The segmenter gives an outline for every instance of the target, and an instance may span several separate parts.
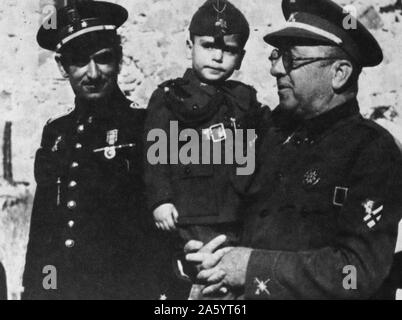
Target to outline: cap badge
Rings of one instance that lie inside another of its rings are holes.
[[[70,23],[73,27],[73,29],[80,29],[81,17],[78,11],[76,1],[71,1],[71,9],[70,7],[67,13],[68,19]]]
[[[298,13],[292,13],[289,18],[288,21],[289,22],[296,22],[296,14]]]
[[[215,26],[221,30],[219,31],[223,34],[226,34],[228,28],[227,21],[223,18],[222,17],[222,12],[223,14],[227,7],[227,3],[223,0],[224,3],[222,8],[220,8],[221,6],[221,0],[217,0],[213,5],[214,10],[217,12],[217,19],[215,23]]]
[[[224,19],[220,18],[216,21],[215,26],[220,28],[224,30],[221,31],[225,31],[227,28],[227,23]]]

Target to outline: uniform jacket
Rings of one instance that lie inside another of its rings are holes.
[[[247,299],[360,299],[373,298],[390,271],[394,254],[399,221],[402,213],[402,159],[393,139],[385,130],[360,115],[357,101],[353,100],[322,115],[296,126],[289,126],[289,122],[280,122],[281,117],[276,117],[276,125],[270,128],[260,147],[257,173],[248,186],[247,212],[244,233],[244,245],[254,249],[248,265],[245,295]],[[355,273],[357,281],[355,290],[352,278]],[[286,128],[277,123],[287,124]],[[276,116],[281,113],[275,111]]]
[[[0,300],[7,300],[7,289],[6,274],[3,266],[0,262]]]
[[[32,214],[30,235],[24,277],[25,299],[153,299],[158,292],[154,287],[152,268],[148,262],[152,246],[152,232],[147,229],[147,224],[144,218],[144,186],[141,178],[142,168],[142,133],[145,115],[143,110],[135,110],[130,107],[130,103],[120,91],[116,91],[107,107],[96,106],[93,108],[79,101],[76,102],[76,108],[69,114],[49,122],[44,128],[41,146],[36,155],[35,164],[35,175],[37,186]],[[44,266],[55,266],[57,271],[57,290],[44,290],[42,284],[44,277],[49,273],[42,273]]]
[[[191,69],[188,69],[182,78],[165,82],[153,94],[149,104],[145,131],[147,135],[153,129],[161,129],[169,134],[171,121],[177,121],[180,130],[187,129],[194,129],[205,140],[211,126],[221,124],[232,132],[242,128],[242,119],[248,114],[256,111],[259,107],[254,89],[239,82],[233,81],[225,81],[221,86],[202,85]],[[179,224],[204,224],[233,222],[238,219],[236,212],[239,204],[239,198],[232,184],[234,176],[234,165],[224,165],[224,156],[225,148],[222,147],[222,164],[205,164],[200,156],[200,164],[183,164],[180,160],[175,164],[168,159],[168,164],[151,165],[146,159],[145,176],[148,199],[148,207],[152,210],[164,203],[174,203],[179,213]],[[146,154],[154,142],[149,141],[146,145]],[[214,142],[209,141],[212,159]],[[185,144],[181,141],[179,148]],[[226,145],[223,141],[222,146]]]

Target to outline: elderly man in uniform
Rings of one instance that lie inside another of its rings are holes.
[[[35,174],[37,189],[34,203],[23,284],[25,288],[24,299],[147,299],[158,298],[157,284],[148,257],[156,257],[151,251],[153,237],[143,216],[143,187],[141,177],[142,149],[141,142],[145,115],[142,110],[134,109],[131,102],[121,92],[117,83],[122,57],[121,39],[115,31],[127,20],[128,14],[123,7],[107,2],[87,1],[71,1],[69,5],[57,11],[57,29],[40,28],[37,38],[40,47],[56,52],[56,59],[63,76],[69,80],[76,97],[75,107],[70,113],[49,121],[44,129],[40,148],[37,153],[35,163]]]
[[[246,219],[242,247],[214,250],[225,240],[223,236],[206,245],[194,241],[187,244],[186,251],[200,250],[187,256],[188,261],[200,262],[202,270],[197,276],[211,285],[203,290],[205,296],[213,292],[230,290],[247,299],[356,299],[379,298],[377,293],[389,274],[393,261],[399,221],[402,213],[402,157],[391,135],[379,126],[361,116],[357,99],[359,74],[362,68],[381,64],[383,55],[378,43],[362,24],[356,20],[356,28],[349,30],[343,21],[350,19],[341,7],[328,0],[284,0],[282,6],[287,23],[285,27],[266,36],[265,41],[275,47],[270,57],[272,64],[271,73],[277,80],[280,104],[273,114],[274,124],[260,141],[258,171],[248,186],[244,215]]]

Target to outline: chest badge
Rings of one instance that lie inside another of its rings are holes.
[[[314,169],[309,169],[305,174],[303,180],[303,184],[307,186],[314,186],[318,184],[321,180],[318,170]]]
[[[55,141],[54,145],[51,150],[53,152],[57,152],[59,150],[59,146],[63,139],[62,135],[61,137],[60,135]]]
[[[225,127],[223,123],[219,123],[211,126],[209,128],[205,129],[202,130],[203,136],[204,136],[206,140],[211,140],[215,143],[217,143],[223,141],[227,139],[227,135],[225,129]]]

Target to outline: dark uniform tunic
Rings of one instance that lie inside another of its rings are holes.
[[[212,135],[218,140],[222,138],[220,128],[224,128],[227,136],[235,137],[235,131],[252,126],[249,114],[254,114],[260,106],[257,100],[255,89],[236,81],[226,81],[219,86],[205,85],[200,82],[193,70],[188,69],[182,78],[168,81],[160,85],[151,98],[148,108],[148,115],[145,126],[146,140],[153,129],[161,129],[168,135],[166,144],[170,144],[170,127],[172,122],[176,122],[178,131],[189,129],[196,131],[200,140],[195,141],[192,146],[198,145],[200,152],[198,163],[183,164],[180,158],[175,165],[168,153],[168,164],[151,165],[149,159],[145,159],[145,177],[148,205],[150,212],[165,203],[173,203],[179,212],[179,231],[180,237],[164,232],[160,234],[163,242],[168,245],[172,258],[178,252],[182,252],[184,244],[192,238],[207,242],[219,234],[227,234],[232,244],[239,240],[239,220],[238,211],[241,200],[237,187],[236,165],[225,163],[226,144],[230,139],[221,141],[221,149],[217,151],[221,156],[221,164],[213,164],[214,147],[217,143],[213,142]],[[165,277],[161,278],[161,286],[168,299],[187,299],[191,283],[180,279],[180,272],[176,265],[176,261],[172,261],[176,275],[172,273],[171,262],[165,264]],[[203,163],[202,146],[206,142],[210,147],[210,164]],[[148,140],[145,153],[147,154],[154,142]],[[172,136],[180,148],[188,142],[179,142],[177,137]],[[228,150],[235,151],[229,143]],[[241,147],[247,146],[245,141]]]
[[[142,167],[142,133],[145,114],[144,110],[135,110],[130,107],[131,102],[126,97],[118,90],[111,98],[111,104],[106,107],[98,106],[91,107],[77,100],[75,111],[48,123],[44,129],[41,146],[37,153],[35,163],[35,176],[37,183],[37,188],[32,215],[31,228],[24,277],[25,299],[151,299],[160,297],[149,258],[155,256],[152,250],[153,237],[145,220],[143,186],[141,177]],[[55,266],[57,271],[57,290],[45,290],[42,281],[50,272],[42,273],[45,266]]]
[[[276,111],[275,123],[261,143],[257,173],[248,188],[249,197],[244,235],[244,245],[254,249],[248,266],[245,295],[247,299],[322,299],[373,298],[391,269],[396,242],[399,221],[402,214],[402,159],[392,137],[382,128],[370,121],[363,119],[359,112],[357,101],[353,100],[295,128],[285,121],[280,121],[280,112]],[[353,290],[353,276],[356,270],[357,287]],[[277,123],[288,124],[286,129]]]
[[[222,127],[234,135],[234,131],[242,128],[242,119],[248,114],[258,109],[260,105],[257,101],[255,90],[251,87],[235,81],[226,81],[219,86],[202,85],[192,70],[188,69],[183,78],[164,83],[155,92],[150,100],[145,132],[149,133],[152,129],[161,129],[169,135],[171,121],[177,121],[180,131],[186,129],[194,129],[204,139],[210,139],[211,161],[212,162],[214,143],[211,136],[219,140]],[[151,165],[147,162],[145,173],[149,208],[153,210],[163,203],[174,203],[179,213],[179,223],[183,225],[198,224],[211,224],[230,223],[238,220],[237,211],[239,204],[239,198],[232,184],[235,173],[233,165],[225,165],[225,141],[222,142],[222,164],[206,164],[202,160],[202,150],[200,141],[200,164],[182,164],[179,158],[178,163]],[[153,143],[148,141],[147,151]],[[180,142],[179,148],[183,146],[186,142]],[[205,137],[210,133],[209,138]]]
[[[7,300],[7,291],[6,274],[3,266],[0,262],[0,300]]]

